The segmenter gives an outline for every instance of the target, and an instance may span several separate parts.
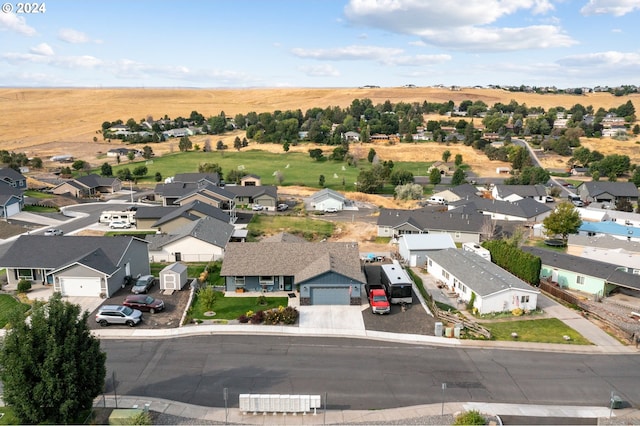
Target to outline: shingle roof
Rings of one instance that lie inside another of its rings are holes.
[[[190,220],[197,220],[203,216],[191,213],[195,211],[202,214],[222,221],[228,223],[230,222],[230,216],[219,208],[203,202],[196,200],[183,206],[171,207],[171,210],[166,212],[166,214],[159,218],[152,226],[156,227],[168,222],[178,217],[184,217]],[[136,211],[136,215],[138,218],[138,214]]]
[[[249,197],[254,198],[265,194],[270,196],[275,199],[277,199],[277,187],[269,185],[259,186],[250,186],[232,185],[228,185],[224,188],[238,197]]]
[[[17,181],[24,180],[26,179],[24,175],[23,175],[17,171],[10,167],[0,168],[0,180],[4,180],[8,179],[13,182]]]
[[[207,180],[213,184],[217,184],[220,182],[219,173],[179,173],[174,176],[174,182],[191,183],[197,183],[203,180]]]
[[[22,235],[15,241],[11,245],[5,254],[0,260],[0,266],[14,268],[34,268],[57,269],[68,265],[73,262],[81,260],[88,262],[95,257],[98,249],[113,266],[119,264],[121,257],[134,240],[139,240],[133,237],[75,236],[54,237],[39,235]],[[91,260],[93,262],[104,262],[98,260]]]
[[[173,182],[171,183],[167,183],[157,184],[154,190],[155,193],[161,195],[165,197],[181,197],[192,193],[198,191],[198,184],[196,183]]]
[[[639,195],[638,189],[633,182],[619,182],[597,181],[582,182],[578,187],[579,188],[584,185],[584,187],[588,190],[589,196],[596,197],[601,194],[606,193],[619,197],[638,197]]]
[[[269,237],[265,238],[260,241],[263,242],[278,242],[299,243],[304,243],[308,242],[305,239],[289,233],[282,232]]]
[[[568,237],[568,245],[574,245],[600,248],[603,249],[623,249],[632,252],[640,252],[640,242],[617,238],[606,234],[601,234],[593,236],[570,234]]]
[[[227,244],[235,228],[227,222],[221,221],[212,217],[206,216],[183,226],[171,234],[159,235],[150,235],[146,237],[150,244],[149,250],[154,251],[160,250],[163,246],[186,237],[192,237],[218,247],[224,248]]]
[[[551,267],[555,267],[569,271],[602,279],[614,284],[640,289],[640,276],[618,270],[619,266],[613,264],[553,251],[524,245],[521,249],[540,258],[543,265],[547,265]]]
[[[325,188],[313,194],[311,197],[312,200],[317,203],[324,200],[328,198],[332,198],[337,199],[344,202],[347,198],[345,196],[338,192],[328,188]]]
[[[523,198],[530,197],[534,197],[545,196],[547,195],[545,187],[542,185],[512,185],[496,184],[495,188],[501,199],[513,194],[517,195]]]
[[[18,197],[19,199],[22,198],[22,191],[12,186],[8,183],[3,181],[0,181],[0,194],[8,197],[9,198],[12,196]]]
[[[538,291],[517,277],[493,263],[487,261],[474,253],[458,249],[449,248],[444,250],[429,252],[427,256],[479,295],[483,297],[513,288],[521,290],[526,290],[535,293],[539,293]]]
[[[113,177],[105,177],[95,174],[91,174],[89,175],[81,176],[75,179],[75,181],[80,183],[90,188],[95,188],[101,186],[113,186],[115,182],[120,179]]]
[[[367,282],[361,267],[358,247],[358,243],[341,243],[335,242],[313,243],[266,242],[246,243],[228,243],[220,276],[258,276],[287,275],[294,276],[296,284],[328,272],[333,272],[362,283]]]
[[[435,231],[440,230],[447,231],[480,232],[488,218],[481,214],[476,212],[468,212],[452,210],[448,211],[434,211],[429,208],[410,210],[389,209],[381,208],[377,223],[378,226],[398,227],[405,223],[413,224],[417,229],[424,230]]]
[[[475,209],[480,212],[487,212],[501,214],[529,219],[552,210],[550,207],[545,204],[536,201],[531,198],[526,198],[513,202],[485,199],[477,197],[472,200],[461,200],[450,204],[456,206],[466,205],[467,206],[475,206]]]

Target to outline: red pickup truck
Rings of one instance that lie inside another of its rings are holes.
[[[369,293],[369,301],[373,314],[386,314],[390,313],[390,304],[387,298],[385,291],[382,289],[371,289]]]

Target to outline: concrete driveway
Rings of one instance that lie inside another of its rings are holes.
[[[320,306],[301,306],[298,308],[300,313],[299,322],[299,328],[302,330],[321,334],[325,331],[333,335],[366,335],[364,321],[362,315],[362,310],[367,308],[366,304],[359,306],[336,306],[332,305]]]

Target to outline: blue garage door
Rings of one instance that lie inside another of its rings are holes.
[[[349,287],[315,287],[311,289],[311,305],[350,305],[350,300]]]

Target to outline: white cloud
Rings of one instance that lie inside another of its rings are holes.
[[[597,52],[588,54],[574,55],[568,56],[557,61],[560,65],[565,65],[583,67],[588,67],[595,66],[616,69],[620,67],[630,67],[638,69],[640,72],[640,54],[633,52],[605,51],[607,52]]]
[[[412,41],[408,43],[410,45],[420,47],[425,47],[428,45],[422,40],[415,40],[417,41]]]
[[[68,43],[75,44],[86,43],[90,41],[88,36],[84,33],[73,29],[67,28],[62,28],[58,33],[58,37],[59,39]]]
[[[590,0],[581,10],[582,15],[595,15],[610,14],[616,16],[622,16],[626,14],[631,13],[636,10],[640,10],[640,0]]]
[[[512,50],[525,48],[532,49],[569,46],[576,43],[556,25],[540,25],[516,28],[503,28],[493,25],[497,20],[516,13],[543,14],[553,11],[554,7],[550,0],[452,0],[445,2],[438,0],[351,0],[344,10],[345,16],[354,24],[400,33],[420,36],[425,43],[433,45],[466,50],[483,50],[487,51]],[[515,45],[510,43],[516,36]]]
[[[94,68],[104,63],[99,59],[89,55],[81,56],[56,56],[31,53],[18,53],[8,52],[1,57],[7,61],[7,62],[15,64],[24,63],[29,63],[50,65],[55,67],[71,69],[76,68]]]
[[[616,33],[622,33],[623,31],[624,30],[617,28],[615,28],[611,30],[611,32]]]
[[[340,76],[340,72],[329,64],[319,64],[321,65],[301,66],[297,69],[309,76],[316,77],[336,77]]]
[[[34,54],[48,56],[53,56],[54,52],[52,48],[46,43],[42,43],[32,48],[31,47],[30,52]]]
[[[16,32],[23,35],[30,36],[37,34],[36,30],[32,27],[26,24],[26,20],[21,16],[19,16],[13,13],[0,13],[0,30]]]
[[[374,46],[353,45],[330,49],[310,49],[296,48],[292,49],[292,53],[296,56],[302,58],[325,60],[374,60],[378,61],[390,56],[402,54],[404,50],[397,48],[380,47]]]

